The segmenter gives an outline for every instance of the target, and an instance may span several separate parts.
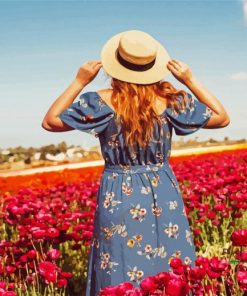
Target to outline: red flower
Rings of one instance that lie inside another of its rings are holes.
[[[61,276],[65,278],[69,278],[73,277],[73,274],[69,272],[61,272],[60,275]]]
[[[238,271],[237,274],[237,279],[239,283],[239,284],[244,291],[247,291],[247,271]]]
[[[32,233],[33,237],[33,238],[38,239],[44,239],[46,235],[46,231],[42,229],[40,229],[37,227],[33,227],[36,228]]]
[[[116,289],[116,295],[125,295],[125,293],[126,291],[135,289],[134,285],[132,283],[128,282],[124,282],[120,284],[119,284]]]
[[[31,250],[26,253],[26,255],[29,256],[27,257],[32,259],[36,258],[37,254],[36,250]]]
[[[68,286],[67,285],[67,279],[59,279],[57,282],[57,287],[60,288]]]
[[[17,296],[15,292],[11,291],[7,291],[5,292],[4,292],[0,295],[3,296]]]
[[[181,259],[179,258],[173,258],[170,260],[170,264],[169,265],[173,268],[177,268],[181,266],[182,266],[183,263]]]
[[[8,265],[7,264],[6,269],[7,273],[10,274],[14,274],[16,269],[14,266]]]
[[[116,287],[114,286],[109,286],[105,288],[100,290],[99,292],[99,296],[116,296],[115,290],[116,292]]]
[[[241,261],[247,261],[247,251],[241,251],[243,252],[239,251],[238,251],[236,255],[236,259],[237,259]]]
[[[247,229],[240,229],[236,230],[232,233],[231,238],[232,241],[234,246],[245,246],[246,248],[247,244]]]
[[[174,278],[169,281],[166,287],[166,294],[170,296],[186,296],[189,291],[190,288],[189,288],[188,284],[181,279],[179,278]]]
[[[153,292],[157,289],[158,285],[156,281],[155,280],[155,276],[149,276],[147,277],[141,281],[140,285],[141,289],[145,290],[143,291]]]
[[[47,236],[51,238],[55,238],[59,236],[60,233],[59,232],[56,228],[48,228],[46,234]]]
[[[41,262],[38,266],[40,274],[44,277],[46,281],[51,282],[56,282],[56,265],[48,261],[43,261],[45,262]]]
[[[222,272],[226,270],[228,268],[230,268],[230,264],[228,260],[222,259],[221,260],[217,257],[215,256],[211,258],[210,261],[209,265],[211,269],[217,272]]]

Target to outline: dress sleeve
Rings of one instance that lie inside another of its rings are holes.
[[[99,134],[103,132],[106,128],[108,124],[112,117],[114,117],[114,113],[101,99],[96,92],[87,92],[80,95],[79,100],[73,103],[58,116],[64,122],[71,127],[80,131],[88,133],[93,135],[98,139]]]
[[[170,107],[166,109],[167,120],[171,123],[175,131],[176,135],[186,135],[191,134],[195,132],[199,129],[203,127],[209,120],[213,113],[213,112],[208,106],[196,99],[189,93],[186,93],[189,99],[185,109],[180,111],[180,113],[177,112]]]

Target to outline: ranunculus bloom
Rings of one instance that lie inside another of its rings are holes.
[[[50,259],[55,260],[61,256],[59,255],[61,255],[59,250],[55,249],[51,249],[47,252],[47,256],[48,255]]]
[[[245,285],[246,289],[247,287],[247,271],[238,271],[237,273],[237,277],[238,281],[240,284],[241,285]]]
[[[65,278],[69,278],[73,277],[73,273],[69,272],[61,272],[60,275]]]
[[[133,284],[129,282],[124,282],[120,284],[119,284],[116,289],[116,295],[125,295],[125,292],[128,290],[134,290],[135,288]]]
[[[247,261],[247,251],[241,251],[243,252],[239,251],[238,251],[236,255],[236,259],[237,259],[241,261]]]
[[[36,229],[38,230],[34,230],[32,233],[33,237],[36,239],[40,239],[45,238],[46,234],[46,231],[42,229]]]
[[[57,287],[60,288],[68,286],[67,285],[67,279],[59,279],[57,282]]]
[[[188,284],[181,279],[179,278],[173,278],[175,279],[171,279],[167,284],[166,289],[166,295],[173,296],[186,296],[190,288],[189,288]]]
[[[6,287],[6,283],[2,282],[0,282],[0,288],[5,289]]]
[[[228,268],[230,268],[230,264],[229,261],[228,261],[224,259],[219,259],[218,257],[214,256],[210,259],[209,265],[212,270],[216,272],[222,272],[226,270]]]
[[[46,235],[51,238],[53,238],[58,237],[60,233],[59,232],[56,228],[48,228],[46,232]]]
[[[39,271],[42,276],[49,282],[55,282],[56,280],[56,265],[48,261],[43,261],[45,262],[41,262],[38,266]]]
[[[34,259],[37,255],[37,251],[35,250],[30,250],[25,254],[29,257],[28,258]]]
[[[114,286],[107,286],[109,287],[105,287],[105,288],[100,290],[99,292],[99,296],[114,296],[116,295],[115,291],[116,293],[116,287]]]
[[[169,265],[173,268],[177,268],[181,266],[182,266],[183,263],[181,259],[179,258],[172,258]]]
[[[2,292],[4,293],[0,295],[4,296],[17,296],[17,294],[15,292],[11,291],[5,291],[7,292]]]
[[[15,273],[16,268],[14,266],[8,265],[6,266],[6,270],[8,274],[12,274]]]
[[[240,229],[236,230],[232,233],[231,238],[232,241],[234,246],[245,246],[246,248],[247,244],[247,229]]]
[[[143,291],[153,292],[157,289],[158,285],[155,280],[155,276],[149,276],[147,277],[141,281],[140,285],[141,289],[145,290]]]

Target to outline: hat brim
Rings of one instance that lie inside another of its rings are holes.
[[[155,41],[157,44],[157,53],[155,62],[153,66],[149,69],[145,71],[137,71],[131,70],[127,68],[120,64],[116,56],[116,52],[119,44],[120,37],[125,32],[122,32],[115,35],[106,42],[101,51],[101,61],[103,69],[105,70],[107,74],[113,77],[123,81],[135,83],[140,84],[149,84],[157,82],[161,80],[171,72],[167,68],[167,62],[171,59],[166,49],[155,39]]]

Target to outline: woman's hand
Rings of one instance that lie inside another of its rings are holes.
[[[102,64],[100,60],[93,60],[85,63],[81,66],[77,74],[75,79],[82,87],[88,84],[95,78],[99,71],[102,66]]]
[[[192,80],[193,76],[192,72],[188,65],[181,61],[180,61],[173,59],[171,60],[169,60],[167,66],[168,70],[170,70],[175,78],[185,85]]]

